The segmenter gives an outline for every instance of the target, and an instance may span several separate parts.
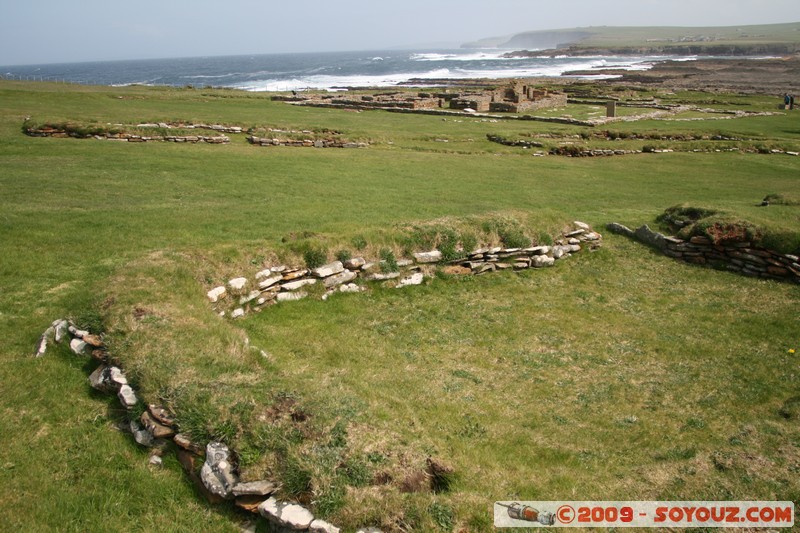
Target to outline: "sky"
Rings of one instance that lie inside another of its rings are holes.
[[[113,60],[357,50],[376,50],[448,43],[455,47],[465,42],[526,31],[591,26],[722,26],[800,21],[800,1],[796,0],[345,0],[145,0],[126,1],[102,0],[0,0],[0,65],[15,65]]]

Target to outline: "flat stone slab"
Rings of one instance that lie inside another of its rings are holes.
[[[263,290],[267,289],[271,287],[283,279],[283,275],[271,275],[273,276],[268,276],[258,283],[259,289]]]
[[[277,302],[286,302],[297,301],[302,299],[308,296],[308,294],[304,292],[282,292],[277,295]]]
[[[259,514],[277,525],[296,530],[307,530],[315,519],[312,513],[300,505],[280,502],[271,497],[262,503],[258,508]]]
[[[418,272],[413,274],[410,276],[404,278],[398,283],[397,288],[400,288],[408,286],[421,285],[424,280],[424,275]]]
[[[555,261],[554,257],[544,256],[534,256],[531,262],[531,266],[536,268],[549,267],[554,265]]]
[[[278,485],[269,481],[263,480],[264,481],[245,482],[236,484],[232,489],[232,493],[236,496],[268,496],[273,493],[278,489]]]
[[[301,279],[303,280],[292,281],[281,285],[281,289],[287,291],[294,291],[301,288],[305,286],[316,284],[318,280],[316,279]]]
[[[324,284],[326,288],[330,288],[347,283],[355,279],[358,275],[354,272],[349,270],[344,270],[344,271],[326,278],[324,280]]]
[[[399,272],[394,272],[392,273],[375,273],[371,274],[366,277],[367,281],[385,281],[395,279],[401,276]]]
[[[319,519],[316,519],[310,524],[308,532],[313,533],[340,533],[340,528],[337,527],[323,520]]]
[[[414,253],[414,258],[417,263],[435,263],[441,261],[443,256],[441,251],[435,250],[427,252]]]
[[[313,275],[318,278],[326,278],[340,273],[344,271],[344,267],[341,261],[335,261],[335,262],[321,266],[312,270]]]

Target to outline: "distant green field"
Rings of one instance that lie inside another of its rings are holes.
[[[297,500],[350,531],[369,524],[390,531],[491,531],[494,500],[800,500],[800,426],[792,398],[800,396],[798,317],[799,287],[680,264],[621,237],[606,234],[602,250],[575,255],[551,269],[460,278],[437,278],[403,291],[378,287],[364,293],[276,306],[233,323],[212,313],[204,292],[228,279],[280,263],[299,264],[307,247],[377,256],[382,247],[403,254],[411,227],[480,228],[483,220],[512,220],[533,239],[542,239],[578,219],[602,231],[605,223],[650,224],[665,208],[682,203],[712,207],[777,232],[800,234],[800,207],[791,203],[756,207],[768,193],[794,198],[800,188],[800,156],[714,151],[732,148],[795,151],[800,148],[800,112],[720,120],[619,122],[593,128],[525,121],[504,121],[304,108],[273,102],[264,94],[208,89],[82,87],[0,81],[0,380],[0,488],[0,522],[10,531],[232,531],[247,516],[231,506],[210,506],[196,493],[171,454],[161,470],[148,467],[149,453],[117,428],[126,416],[116,401],[92,392],[86,380],[94,365],[59,348],[36,360],[30,356],[38,336],[55,318],[67,316],[107,331],[109,345],[146,401],[173,408],[183,429],[202,441],[221,438],[239,452],[239,467],[245,479],[272,478],[283,481],[282,498]],[[329,128],[372,145],[358,150],[258,147],[233,134],[229,146],[33,138],[21,134],[26,119],[135,126],[142,122],[180,121],[303,130]],[[532,151],[491,143],[486,134],[541,141],[544,151],[569,143],[585,147],[641,149],[651,143],[677,152],[600,158],[532,157]],[[758,111],[775,111],[774,97],[624,92],[614,96]],[[446,491],[403,491],[404,482],[423,471],[428,456],[455,468]],[[557,114],[590,117],[597,106],[572,104]]]

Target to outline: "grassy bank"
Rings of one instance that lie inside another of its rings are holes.
[[[361,237],[376,251],[410,224],[512,213],[534,234],[559,228],[565,221],[649,223],[667,207],[681,203],[708,206],[781,231],[800,231],[800,210],[790,203],[756,207],[767,194],[791,195],[797,190],[800,157],[730,153],[667,153],[591,159],[531,156],[529,151],[489,143],[486,134],[525,138],[550,135],[549,143],[651,143],[584,139],[588,129],[555,125],[295,108],[252,93],[156,88],[94,88],[0,82],[0,277],[2,420],[6,444],[0,452],[0,522],[26,530],[233,530],[236,511],[209,507],[198,498],[173,459],[161,471],[147,467],[148,454],[115,428],[124,416],[112,401],[91,393],[85,378],[92,366],[61,349],[35,361],[28,356],[40,332],[56,317],[71,316],[101,323],[147,400],[169,402],[184,426],[199,436],[223,438],[241,451],[240,466],[247,477],[280,476],[286,493],[344,525],[485,530],[495,499],[800,499],[798,422],[779,413],[799,393],[797,360],[787,349],[798,348],[798,287],[737,277],[674,262],[621,238],[608,235],[602,251],[572,258],[551,270],[463,279],[437,279],[419,289],[385,290],[276,307],[233,324],[212,315],[203,296],[207,287],[278,261],[299,261],[299,246],[308,241],[334,252]],[[25,137],[20,127],[27,116],[40,120],[131,124],[180,121],[298,129],[330,128],[372,143],[366,150],[327,150],[253,147],[234,134],[228,146],[134,143]],[[608,125],[614,132],[724,133],[792,150],[800,144],[796,115],[679,123],[652,121]],[[448,491],[402,493],[399,485],[423,467],[428,455],[454,467],[456,475]],[[770,98],[732,97],[754,110],[773,110]]]

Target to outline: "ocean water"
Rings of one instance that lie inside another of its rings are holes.
[[[433,80],[445,78],[455,79],[537,77],[556,77],[567,71],[601,69],[641,70],[650,68],[654,61],[673,58],[663,57],[564,57],[502,58],[504,51],[492,50],[438,50],[404,51],[380,51],[308,53],[99,62],[5,67],[0,67],[0,76],[9,79],[33,79],[104,85],[124,85],[135,84],[150,85],[230,87],[251,91],[282,91],[312,89],[336,90],[347,87],[390,87],[412,79]]]

